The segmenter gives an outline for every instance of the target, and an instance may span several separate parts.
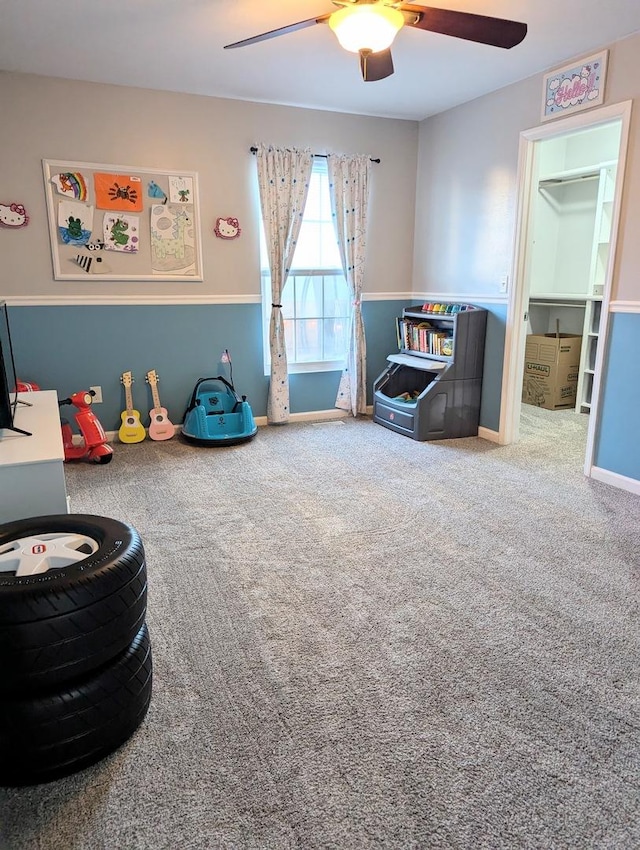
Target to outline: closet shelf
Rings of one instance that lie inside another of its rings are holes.
[[[544,185],[556,185],[583,179],[594,179],[600,176],[601,169],[608,168],[618,165],[616,160],[612,160],[581,168],[571,169],[565,171],[552,173],[543,178],[539,179],[539,186]]]
[[[538,295],[529,297],[530,303],[538,306],[584,308],[586,301],[586,296],[575,297],[569,296],[555,296],[557,295],[541,296]]]
[[[549,178],[542,180],[540,180],[538,186],[539,190],[545,190],[556,187],[599,179],[599,172],[596,173],[564,178]]]
[[[602,295],[571,294],[553,293],[538,293],[530,295],[530,302],[543,306],[584,306],[588,301],[598,302],[602,302]]]

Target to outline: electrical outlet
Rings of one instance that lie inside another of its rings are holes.
[[[98,403],[102,403],[103,400],[102,395],[102,391],[101,386],[93,386],[88,388],[95,393],[92,403],[94,404]]]
[[[509,281],[509,275],[505,275],[501,278],[500,283],[500,287],[499,289],[500,293],[507,293],[508,289]]]

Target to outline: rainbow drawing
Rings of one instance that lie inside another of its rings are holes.
[[[51,180],[60,194],[82,201],[87,200],[87,187],[86,182],[83,176],[80,172],[64,172],[53,176]]]

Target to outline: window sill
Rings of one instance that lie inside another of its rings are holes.
[[[326,372],[343,371],[346,366],[346,361],[321,361],[319,362],[310,362],[288,363],[288,374],[300,374]],[[265,376],[270,376],[270,371],[269,364],[265,364]]]

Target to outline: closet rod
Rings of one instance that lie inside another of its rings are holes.
[[[599,173],[592,174],[588,174],[574,177],[565,178],[547,179],[539,181],[539,188],[545,188],[549,186],[554,186],[586,181],[590,180],[599,179]]]
[[[255,155],[257,153],[258,147],[252,146],[249,151]],[[370,161],[376,163],[380,163],[382,159],[370,157]],[[324,154],[313,154],[314,157],[323,158],[327,158],[328,155]]]

